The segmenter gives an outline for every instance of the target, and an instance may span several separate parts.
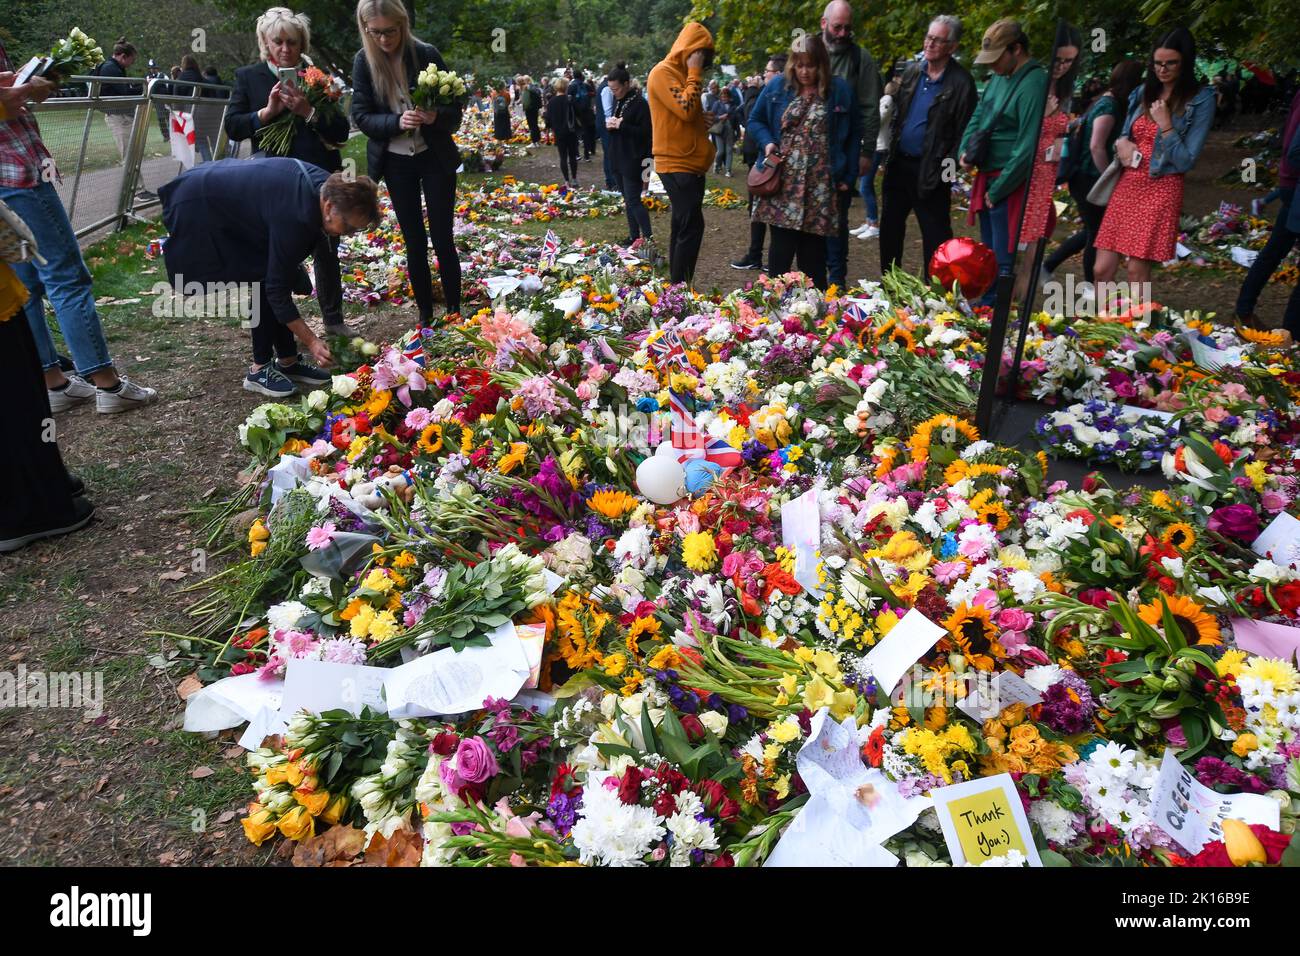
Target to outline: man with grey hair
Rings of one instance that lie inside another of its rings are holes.
[[[907,217],[914,212],[921,231],[923,255],[922,273],[927,276],[934,250],[953,235],[950,210],[951,187],[956,178],[958,145],[976,104],[976,90],[969,72],[953,58],[961,33],[961,22],[956,16],[940,15],[931,20],[925,37],[923,59],[908,64],[902,75],[882,188],[882,211],[879,237],[882,275],[893,265],[901,263]]]
[[[882,84],[878,68],[872,56],[853,40],[853,10],[847,0],[833,0],[825,8],[821,20],[822,38],[829,55],[832,75],[844,79],[854,91],[861,117],[862,138],[858,175],[866,175],[875,151],[880,122],[879,105]],[[839,194],[836,230],[826,238],[828,280],[842,289],[846,286],[849,224],[849,207],[852,201],[852,190],[842,190]]]

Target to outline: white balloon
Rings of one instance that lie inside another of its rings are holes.
[[[685,477],[685,470],[677,460],[669,443],[666,442],[660,445],[656,455],[646,458],[638,467],[636,473],[636,484],[641,494],[654,503],[662,505],[671,504],[686,496]],[[660,453],[664,448],[668,448],[669,454]]]

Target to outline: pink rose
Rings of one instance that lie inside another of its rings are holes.
[[[497,761],[490,748],[481,737],[462,738],[455,755],[456,776],[467,783],[481,783],[499,772]]]
[[[1228,415],[1227,411],[1220,406],[1212,406],[1204,411],[1204,415],[1208,422],[1217,424],[1225,419]]]
[[[996,622],[1000,628],[1012,631],[1025,631],[1034,624],[1032,616],[1023,610],[1016,608],[1007,608],[1000,611],[997,616]]]

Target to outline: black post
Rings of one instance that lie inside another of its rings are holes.
[[[1008,391],[1004,401],[1008,406],[1016,401],[1015,390],[1019,377],[1027,331],[1037,290],[1037,278],[1044,259],[1047,237],[1037,240],[1030,276],[1031,276],[1022,306],[1015,352],[1008,380]]]
[[[985,360],[982,372],[975,422],[982,438],[987,438],[992,430],[995,398],[1015,279],[1014,273],[997,277],[997,295],[988,335],[985,344]]]

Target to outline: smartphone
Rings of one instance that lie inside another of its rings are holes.
[[[277,69],[279,81],[282,85],[296,87],[297,79],[297,69],[290,67],[281,67]]]

